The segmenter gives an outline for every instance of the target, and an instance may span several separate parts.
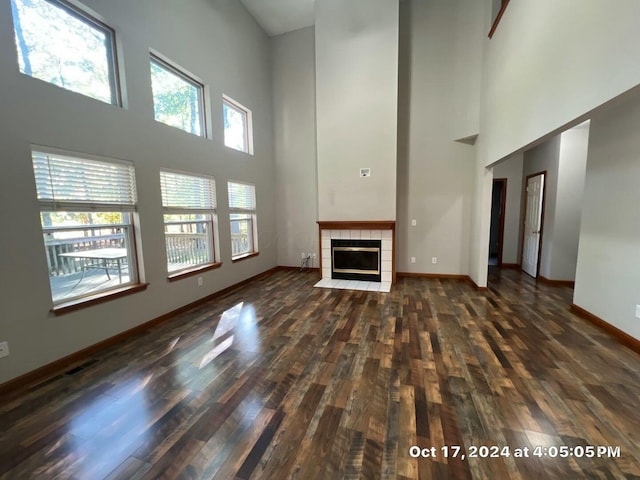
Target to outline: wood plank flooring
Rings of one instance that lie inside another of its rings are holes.
[[[640,356],[618,344],[612,337],[569,312],[571,289],[538,284],[513,269],[491,272],[489,291],[478,292],[465,281],[401,278],[389,294],[312,288],[317,276],[288,271],[277,272],[88,359],[83,363],[16,396],[0,400],[0,479],[343,479],[623,479],[640,478]],[[548,455],[534,456],[535,447]],[[410,452],[428,455],[413,458]]]

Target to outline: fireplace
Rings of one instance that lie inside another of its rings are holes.
[[[381,240],[334,239],[331,239],[331,278],[337,279],[370,281],[381,282]]]
[[[381,221],[318,221],[319,229],[319,243],[321,252],[319,265],[321,276],[318,286],[326,288],[344,288],[390,292],[391,285],[395,280],[394,254],[395,244],[395,221]],[[337,270],[356,270],[357,277],[350,276],[355,272],[334,271],[334,264],[337,260]],[[349,264],[353,259],[354,253],[361,257],[359,261],[364,263]],[[345,248],[357,247],[359,251],[341,249],[334,251],[334,246]],[[376,275],[370,280],[362,277],[361,275]],[[377,247],[377,258],[374,251],[366,250]],[[343,264],[344,257],[346,257],[347,265]],[[365,273],[361,270],[370,270]],[[376,243],[366,243],[372,241]]]

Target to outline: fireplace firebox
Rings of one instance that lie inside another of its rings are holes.
[[[331,255],[332,263],[331,278],[338,279],[369,281],[381,282],[381,240],[365,240],[331,239]]]

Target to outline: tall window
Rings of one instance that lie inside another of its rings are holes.
[[[54,0],[12,0],[13,23],[20,71],[25,74],[102,101],[116,105],[120,104],[116,70],[115,45],[115,36],[113,30],[88,14],[65,2]]]
[[[216,263],[216,207],[215,182],[214,178],[167,171],[161,171],[160,175],[164,215],[165,235],[168,271],[170,275]]]
[[[232,259],[238,259],[242,257],[247,256],[258,251],[257,238],[256,205],[255,186],[250,184],[234,182],[228,182],[228,191],[232,248]]]
[[[138,282],[134,242],[133,217],[137,202],[134,169],[132,164],[113,160],[94,159],[69,155],[52,151],[34,150],[32,156],[47,262],[54,305],[86,297]]]
[[[253,155],[252,126],[252,115],[251,111],[237,102],[226,96],[223,96],[224,137],[225,146]]]
[[[204,136],[205,131],[203,93],[204,89],[203,85],[183,72],[151,54],[150,66],[155,120],[162,123],[175,127],[195,135]]]

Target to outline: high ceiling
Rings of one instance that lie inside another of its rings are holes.
[[[247,9],[269,36],[275,36],[309,26],[314,25],[314,6],[315,0],[240,0]]]

